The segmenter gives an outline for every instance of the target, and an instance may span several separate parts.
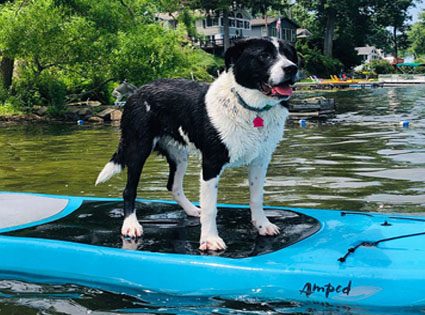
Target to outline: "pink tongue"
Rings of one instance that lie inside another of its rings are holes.
[[[272,94],[278,94],[284,96],[291,96],[293,92],[292,88],[288,86],[283,87],[279,86],[276,86],[272,88]]]

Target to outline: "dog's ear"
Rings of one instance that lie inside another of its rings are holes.
[[[224,56],[225,62],[225,66],[226,72],[228,71],[231,66],[235,64],[238,59],[241,55],[243,51],[246,48],[247,44],[247,40],[239,40],[234,43],[234,45],[227,49]]]
[[[295,63],[299,68],[300,66],[300,55],[297,51],[296,47],[295,47],[294,43],[287,41],[284,42],[284,43],[289,50],[290,54],[288,57],[290,57],[289,59]]]

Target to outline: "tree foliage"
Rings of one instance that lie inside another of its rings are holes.
[[[112,71],[115,76],[121,78],[126,78],[130,81],[140,85],[160,77],[184,77],[189,78],[193,75],[196,79],[205,80],[211,80],[211,76],[204,70],[214,63],[213,56],[202,52],[192,46],[184,37],[184,30],[180,29],[176,31],[164,28],[157,24],[146,24],[138,27],[127,33],[122,32],[118,34],[118,47],[114,51],[112,56],[113,60]]]
[[[405,48],[406,44],[406,22],[410,19],[408,11],[415,3],[416,0],[358,0],[354,1],[348,0],[297,0],[296,5],[304,7],[310,14],[316,17],[316,22],[312,28],[314,35],[322,40],[321,47],[325,55],[331,56],[335,56],[340,59],[347,55],[347,53],[352,55],[353,47],[368,44],[374,44],[388,51],[391,46],[392,53],[397,54],[400,48]],[[391,27],[392,33],[388,32],[387,27]],[[346,64],[349,57],[342,61]],[[302,10],[298,10],[294,13],[302,12]]]
[[[391,38],[393,50],[393,56],[398,57],[399,50],[407,48],[407,37],[406,32],[408,28],[406,22],[411,19],[409,12],[410,8],[415,5],[415,0],[394,0],[390,1],[384,0],[374,0],[376,3],[376,19],[379,24],[385,27],[392,27],[392,34]]]
[[[271,12],[277,15],[287,14],[303,28],[309,29],[312,33],[311,38],[298,40],[297,46],[304,59],[307,71],[311,73],[325,76],[339,72],[343,67],[348,68],[359,63],[354,47],[369,44],[396,53],[406,45],[406,23],[409,19],[408,10],[418,0],[298,0],[294,2],[287,0],[187,0],[183,1],[165,0],[14,0],[0,0],[0,102],[9,97],[11,103],[28,108],[35,104],[48,104],[56,111],[60,111],[66,99],[73,100],[98,99],[107,103],[113,85],[124,79],[140,84],[162,77],[181,77],[210,80],[211,74],[220,64],[216,59],[192,45],[187,36],[195,36],[194,17],[190,10],[198,10],[223,15],[224,39],[225,47],[229,46],[229,25],[228,14],[232,8],[241,7],[252,9],[253,14],[266,15]],[[411,51],[418,57],[425,55],[425,12],[421,20],[412,26],[408,34]],[[180,23],[177,29],[163,27],[154,20],[157,12],[168,13]],[[12,72],[17,73],[11,89],[9,88]]]
[[[420,17],[419,21],[413,24],[409,32],[408,33],[408,38],[411,45],[410,48],[411,52],[414,54],[417,59],[422,56],[425,56],[425,11],[423,11],[420,16]]]
[[[64,102],[66,94],[76,100],[90,98],[108,102],[112,83],[127,79],[137,84],[141,84],[160,77],[181,77],[212,80],[207,70],[217,64],[213,57],[194,47],[186,40],[184,26],[176,30],[163,27],[155,21],[154,13],[159,11],[160,1],[136,0],[104,0],[100,1],[82,0],[27,0],[7,3],[0,6],[0,49],[2,56],[16,59],[19,65],[18,76],[13,84],[12,95],[25,107],[30,107],[35,104],[46,104],[60,109]]]
[[[364,70],[372,72],[374,74],[378,74],[376,75],[383,74],[387,74],[394,73],[395,71],[394,67],[387,61],[385,60],[373,60],[373,61],[366,65],[365,69]]]

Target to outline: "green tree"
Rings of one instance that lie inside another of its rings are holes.
[[[391,37],[394,57],[398,58],[399,48],[407,48],[406,32],[408,28],[406,23],[411,17],[408,12],[411,7],[415,5],[415,0],[375,0],[376,15],[376,19],[379,24],[385,27],[391,27],[392,31],[392,35]]]
[[[417,60],[420,56],[421,56],[425,55],[425,11],[423,11],[420,16],[420,18],[418,22],[414,23],[408,33],[408,37],[410,44],[410,50],[414,55]]]
[[[4,88],[6,91],[11,86],[12,82],[13,73],[14,67],[14,59],[9,57],[3,53],[1,51],[0,53],[1,60],[0,63],[0,88]]]
[[[11,86],[12,82],[13,73],[14,65],[14,59],[8,56],[0,50],[0,59],[1,57],[0,64],[0,89],[2,88],[6,90]],[[0,0],[0,6],[5,3],[9,1],[7,0]]]
[[[175,31],[164,28],[157,24],[145,24],[137,27],[126,33],[122,32],[118,34],[118,44],[112,55],[111,66],[112,75],[119,78],[127,78],[130,82],[140,85],[148,82],[160,77],[185,77],[189,78],[193,77],[200,80],[210,81],[211,77],[204,70],[214,64],[214,57],[192,46],[184,37],[184,30],[180,28],[177,29],[177,37]]]
[[[365,69],[363,70],[368,70],[376,74],[387,74],[394,73],[395,71],[394,67],[387,61],[385,60],[373,60],[373,61],[366,65]]]
[[[336,27],[339,19],[350,14],[358,9],[359,1],[341,0],[299,0],[298,3],[314,13],[317,17],[319,27],[318,31],[322,32],[323,40],[323,52],[327,57],[332,57],[334,40]]]
[[[192,46],[185,38],[184,26],[176,30],[165,29],[155,22],[154,12],[158,12],[157,2],[145,0],[104,0],[100,1],[82,0],[25,0],[25,6],[20,2],[3,3],[0,8],[0,51],[6,56],[19,60],[18,76],[11,92],[25,105],[46,104],[57,107],[63,104],[65,94],[74,99],[98,99],[106,102],[110,93],[110,82],[120,81],[126,78],[137,83],[142,83],[161,77],[178,77],[209,79],[208,68],[217,66],[215,60],[199,49]]]
[[[381,49],[387,54],[392,52],[393,50],[392,39],[392,33],[385,27],[383,27],[374,23],[371,23],[370,26],[371,31],[365,34],[365,44],[367,44],[370,46],[375,46]]]
[[[20,9],[19,14],[15,14],[21,5],[14,3],[3,5],[0,15],[0,49],[6,55],[23,61],[26,86],[21,88],[30,91],[37,89],[39,94],[42,89],[39,85],[46,81],[46,77],[51,77],[52,72],[61,72],[67,75],[77,76],[82,80],[86,80],[95,72],[94,68],[100,69],[106,42],[102,40],[102,33],[96,28],[95,23],[84,17],[69,14],[50,0],[39,0],[37,1],[27,1],[26,5]],[[100,60],[96,63],[92,63],[93,60]],[[33,101],[30,97],[29,101]]]
[[[339,39],[338,48],[343,47],[348,44],[352,49],[353,45],[362,46],[366,43],[375,44],[372,40],[378,43],[382,43],[381,39],[388,41],[389,37],[386,28],[392,27],[391,45],[395,54],[397,54],[399,49],[400,44],[404,44],[406,24],[409,18],[408,11],[414,4],[415,0],[359,0],[355,1],[345,0],[298,0],[297,3],[303,6],[309,11],[317,16],[317,29],[314,31],[323,38],[323,51],[325,55],[331,56],[335,53],[333,47],[335,43]],[[374,33],[378,33],[383,36],[373,36]]]

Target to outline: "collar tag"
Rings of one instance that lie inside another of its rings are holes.
[[[264,121],[261,117],[257,115],[253,121],[253,125],[255,128],[264,127]]]

